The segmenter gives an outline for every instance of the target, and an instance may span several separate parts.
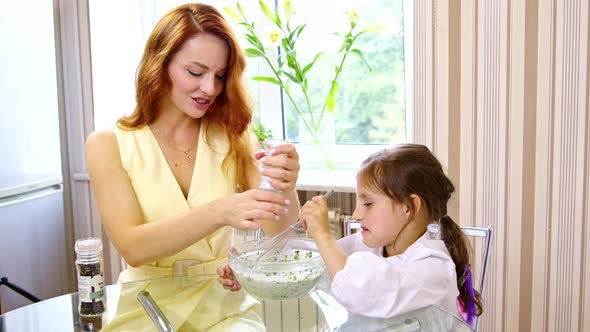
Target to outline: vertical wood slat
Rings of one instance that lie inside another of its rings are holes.
[[[507,44],[507,1],[479,0],[478,4],[477,31],[477,90],[476,157],[476,219],[479,226],[493,225],[495,231],[495,235],[488,280],[484,304],[486,308],[481,325],[484,331],[500,331],[504,320],[502,299],[505,283],[504,256],[505,230],[506,160],[506,149],[507,139],[506,135],[507,117],[506,106]]]
[[[581,273],[585,277],[582,281],[581,293],[582,297],[581,310],[582,314],[581,323],[581,331],[590,331],[590,147],[590,116],[587,115],[590,113],[590,85],[586,80],[586,101],[584,114],[586,114],[586,133],[585,144],[586,150],[583,155],[583,160],[585,160],[584,177],[586,179],[585,190],[586,201],[584,203],[583,230],[584,238],[582,247],[582,251],[584,258],[581,265],[585,268]],[[586,73],[586,77],[590,78],[590,60],[587,59],[590,54],[590,23],[587,29],[585,39],[587,44],[586,53],[587,51]],[[590,6],[588,6],[587,17],[590,17]]]
[[[322,315],[321,314],[314,301],[309,296],[305,296],[299,300],[299,304],[298,308],[299,312],[298,319],[299,331],[317,331],[321,329],[318,328],[318,315]]]
[[[433,101],[434,99],[433,86],[433,1],[414,1],[414,23],[413,27],[414,37],[414,83],[413,92],[414,118],[413,129],[414,137],[413,141],[431,147],[433,146]]]
[[[582,299],[580,290],[584,282],[581,267],[583,263],[584,195],[588,193],[583,181],[586,161],[584,155],[587,150],[586,137],[588,129],[585,125],[587,121],[587,90],[588,78],[587,74],[588,50],[588,1],[557,2],[555,40],[556,49],[555,66],[555,100],[553,114],[555,123],[554,150],[552,182],[553,182],[552,221],[549,292],[550,298],[548,309],[548,330],[581,330]]]
[[[450,78],[449,73],[450,67],[449,58],[449,14],[450,12],[449,3],[442,3],[442,1],[434,0],[433,20],[435,33],[433,37],[434,45],[433,53],[438,54],[433,60],[434,96],[433,95],[434,105],[431,116],[433,137],[430,145],[431,149],[436,155],[443,165],[449,165],[450,160],[449,151],[450,138],[449,123],[449,90]]]
[[[503,313],[505,317],[504,330],[509,331],[519,331],[520,317],[525,310],[521,310],[521,285],[519,277],[523,274],[521,257],[522,253],[523,214],[525,205],[524,201],[529,195],[523,195],[525,188],[523,188],[523,163],[525,131],[523,130],[525,118],[524,105],[525,62],[526,14],[524,1],[515,1],[510,3],[508,11],[508,32],[506,36],[508,40],[508,81],[506,86],[507,92],[507,151],[506,155],[507,161],[506,194],[506,269],[505,278],[506,282],[503,293],[504,303]]]
[[[461,139],[460,150],[460,186],[457,194],[459,197],[459,220],[461,225],[473,225],[475,221],[475,161],[473,157],[475,155],[476,135],[476,97],[477,81],[476,77],[477,51],[476,44],[477,26],[476,22],[477,2],[471,1],[461,1],[461,61],[460,96],[461,100],[460,107],[460,135]],[[478,268],[478,263],[473,264]]]
[[[586,94],[586,103],[584,107],[584,113],[586,116],[586,123],[585,130],[586,134],[585,141],[585,145],[586,149],[583,155],[583,160],[585,160],[584,175],[586,181],[584,194],[587,200],[584,203],[583,230],[582,234],[585,234],[582,247],[582,251],[584,258],[582,265],[585,269],[581,272],[584,277],[582,281],[582,285],[580,294],[582,295],[581,311],[582,315],[581,322],[581,331],[590,331],[590,116],[588,115],[590,112],[590,61],[588,58],[590,55],[590,23],[587,22],[586,34],[583,38],[586,42]],[[590,17],[590,5],[586,4],[586,17]]]
[[[265,324],[267,331],[283,331],[282,320],[282,301],[270,301],[264,304],[264,309],[264,313],[263,313]]]
[[[282,324],[282,331],[301,331],[299,322],[300,310],[299,306],[301,299],[297,299],[295,300],[291,300],[281,301],[281,312],[282,320],[281,318]],[[315,321],[315,316],[313,318]]]
[[[539,2],[538,15],[538,45],[537,52],[538,56],[537,79],[537,110],[536,132],[538,133],[535,146],[536,153],[535,164],[535,188],[534,217],[536,224],[533,230],[534,236],[534,251],[532,256],[533,264],[531,323],[530,321],[531,331],[547,331],[548,311],[549,301],[548,284],[550,267],[549,262],[549,253],[551,246],[549,239],[549,233],[551,221],[552,200],[551,181],[552,165],[548,161],[553,159],[553,154],[551,149],[553,137],[553,119],[552,115],[554,99],[553,86],[553,74],[555,45],[553,37],[555,28],[555,9],[553,0],[543,0]]]
[[[518,223],[520,228],[520,274],[517,278],[520,284],[520,291],[517,314],[518,314],[518,326],[510,326],[519,331],[532,331],[531,325],[532,315],[532,286],[531,281],[535,277],[533,259],[535,246],[533,229],[537,226],[534,216],[534,202],[537,195],[535,186],[536,170],[533,165],[537,154],[534,148],[537,137],[537,78],[538,56],[538,38],[539,6],[537,0],[526,0],[525,7],[525,37],[523,42],[524,46],[524,60],[523,121],[521,128],[523,132],[522,153],[522,206],[521,210],[522,216],[521,221],[511,219],[510,223]],[[513,21],[519,18],[514,17]]]

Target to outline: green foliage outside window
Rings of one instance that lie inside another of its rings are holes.
[[[337,109],[334,113],[336,125],[336,142],[350,144],[388,144],[406,142],[406,115],[404,57],[403,10],[402,1],[374,0],[374,1],[357,1],[357,10],[360,14],[358,25],[365,26],[379,20],[385,21],[390,27],[384,31],[367,34],[357,41],[355,46],[363,51],[365,58],[371,65],[373,72],[368,72],[362,60],[354,57],[347,62],[347,68],[341,74],[338,94],[336,99]],[[309,77],[309,81],[316,81],[333,74],[331,57],[334,55],[326,54],[315,64],[314,71]],[[290,141],[299,141],[298,117],[296,112],[286,103],[286,114],[287,136]],[[311,103],[317,105],[321,102],[326,93],[327,87],[314,86],[309,92]],[[296,102],[302,102],[301,97],[296,95]]]
[[[341,39],[341,44],[335,58],[329,59],[334,66],[331,73],[323,73],[320,77],[314,76],[315,64],[326,52],[308,52],[314,57],[302,62],[303,55],[297,46],[299,39],[303,37],[306,26],[306,22],[293,24],[291,18],[296,13],[290,0],[283,1],[282,11],[269,7],[264,0],[257,1],[263,14],[274,24],[274,28],[266,39],[281,46],[281,53],[276,64],[272,59],[272,49],[259,34],[255,27],[255,23],[247,18],[241,5],[236,5],[237,12],[231,7],[224,8],[227,14],[236,20],[245,30],[244,37],[250,46],[244,50],[247,56],[256,58],[262,58],[271,70],[272,76],[252,76],[253,80],[274,84],[280,86],[287,100],[288,107],[301,117],[301,123],[311,135],[314,143],[320,143],[319,138],[320,128],[326,111],[333,113],[336,106],[339,88],[339,81],[344,72],[348,68],[347,61],[356,56],[370,71],[371,69],[362,52],[356,45],[363,35],[374,30],[374,27],[362,30],[356,29],[358,18],[358,13],[354,10],[348,11],[349,26],[345,34],[338,34]],[[315,86],[327,87],[326,91],[319,89]],[[311,81],[309,77],[318,77]]]

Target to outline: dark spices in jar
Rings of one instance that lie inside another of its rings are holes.
[[[96,238],[89,238],[76,241],[75,247],[77,255],[76,265],[78,274],[78,284],[79,312],[80,316],[95,316],[100,315],[105,311],[104,300],[104,276],[102,262],[102,243],[100,239]]]

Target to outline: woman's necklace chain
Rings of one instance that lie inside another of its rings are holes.
[[[192,164],[190,153],[195,147],[198,139],[195,139],[195,141],[192,145],[192,146],[187,149],[179,149],[175,146],[169,143],[168,140],[165,135],[161,132],[159,128],[157,128],[153,127],[154,130],[159,136],[163,138],[164,143],[176,151],[181,152],[184,154],[187,166],[191,168]]]

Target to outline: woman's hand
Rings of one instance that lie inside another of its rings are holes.
[[[221,214],[222,224],[242,230],[255,230],[261,226],[256,220],[273,220],[278,221],[280,218],[288,213],[288,208],[291,203],[284,195],[270,191],[256,189],[252,189],[241,193],[235,194],[223,199],[212,202]]]
[[[312,200],[305,203],[300,212],[300,220],[307,231],[309,236],[315,240],[322,236],[331,236],[329,224],[327,202],[323,195],[312,197]]]
[[[298,177],[298,173],[300,169],[299,156],[293,144],[282,144],[274,147],[267,153],[263,151],[255,153],[255,158],[261,162],[262,166],[260,170],[261,175],[269,178],[272,187],[282,192],[287,192],[294,191]]]
[[[219,276],[218,281],[225,289],[232,291],[237,291],[241,289],[241,285],[239,283],[235,278],[231,269],[228,264],[223,265],[217,268],[217,272]]]

